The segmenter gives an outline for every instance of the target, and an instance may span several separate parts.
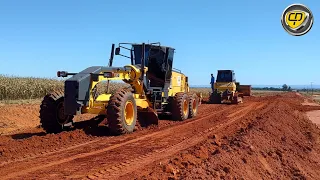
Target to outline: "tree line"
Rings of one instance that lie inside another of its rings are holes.
[[[264,87],[262,88],[252,87],[252,90],[261,90],[276,91],[294,91],[309,92],[309,91],[312,92],[310,91],[316,92],[320,91],[320,89],[311,89],[313,90],[305,88],[301,89],[292,89],[291,86],[286,85],[288,84],[283,84],[282,87],[277,88],[275,87]]]

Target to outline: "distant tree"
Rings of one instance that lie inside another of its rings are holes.
[[[289,86],[287,90],[290,91],[292,91],[291,87]]]
[[[288,89],[287,83],[286,85],[285,83],[282,87],[283,92],[284,91],[287,91]]]

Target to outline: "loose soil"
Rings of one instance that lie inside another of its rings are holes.
[[[38,104],[18,104],[20,105],[12,104],[7,104],[9,105],[4,105],[0,106],[0,135],[6,135],[22,133],[39,133],[44,131],[38,126],[40,125],[39,116],[40,105]],[[79,116],[76,116],[74,120],[77,122],[87,120],[94,117],[95,116],[89,115],[83,115]]]
[[[0,136],[0,175],[2,179],[142,179],[280,179],[320,179],[320,128],[310,120],[305,112],[312,110],[320,110],[320,107],[313,104],[303,105],[305,98],[295,93],[282,93],[266,96],[245,98],[243,104],[235,105],[223,105],[201,104],[197,117],[186,121],[178,122],[167,120],[161,120],[159,126],[152,126],[139,129],[131,134],[119,136],[110,136],[106,127],[96,127],[93,119],[83,117],[86,121],[80,120],[77,129],[57,134],[45,134],[40,130],[29,132],[21,130],[17,133]],[[26,121],[26,126],[35,127],[38,121],[37,116],[38,109],[34,106],[24,113],[35,119],[23,118],[21,114],[12,112],[19,112],[22,107],[14,106],[2,111],[1,118],[6,117],[9,123],[13,119],[17,122]],[[11,112],[11,115],[6,116],[4,112]]]

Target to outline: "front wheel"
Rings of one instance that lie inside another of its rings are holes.
[[[111,97],[107,107],[107,118],[108,126],[111,132],[114,134],[118,135],[128,133],[132,133],[134,130],[136,124],[137,116],[137,109],[136,102],[130,89],[125,88],[118,91],[114,94]]]
[[[64,94],[62,91],[58,91],[52,93],[45,96],[40,106],[40,123],[42,128],[48,133],[58,133],[64,130],[64,125],[73,121],[74,116],[70,115],[65,115],[64,112]]]

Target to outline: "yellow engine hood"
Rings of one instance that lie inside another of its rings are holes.
[[[214,88],[217,89],[218,92],[223,92],[228,89],[230,90],[228,91],[236,91],[236,84],[233,82],[218,82],[214,84]]]

